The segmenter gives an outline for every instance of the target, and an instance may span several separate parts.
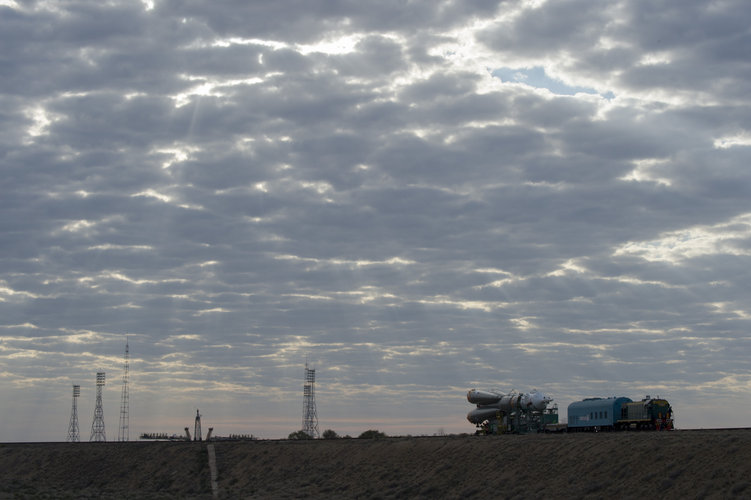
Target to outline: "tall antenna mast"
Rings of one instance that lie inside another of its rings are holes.
[[[73,385],[72,409],[71,414],[66,442],[80,442],[77,408],[77,400],[80,395],[80,385]]]
[[[303,412],[303,424],[302,431],[312,438],[316,438],[320,437],[319,433],[317,412],[315,400],[315,369],[309,369],[307,359],[306,361],[305,368]]]
[[[129,441],[129,393],[128,389],[129,377],[129,346],[127,336],[126,337],[124,372],[122,382],[122,386],[120,412],[120,417],[118,435],[118,441]]]
[[[92,423],[90,441],[101,442],[106,442],[105,426],[103,417],[102,396],[102,391],[105,384],[105,372],[98,372],[96,378],[96,402],[93,422]]]

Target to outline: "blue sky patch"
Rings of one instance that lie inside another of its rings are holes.
[[[591,88],[576,86],[570,86],[557,79],[552,78],[546,74],[544,68],[537,66],[530,68],[512,68],[504,67],[491,71],[491,75],[500,79],[504,82],[522,83],[537,88],[544,88],[549,90],[556,95],[574,95],[577,93],[598,94],[607,99],[612,99],[615,95],[610,91],[604,94],[599,94],[595,89]]]

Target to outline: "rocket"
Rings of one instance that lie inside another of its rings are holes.
[[[467,392],[467,399],[469,403],[476,404],[477,408],[471,411],[467,414],[467,418],[472,424],[477,424],[495,417],[500,412],[509,413],[518,410],[544,410],[553,399],[539,392],[535,389],[528,393],[520,393],[512,392],[506,395],[492,391],[482,391],[474,389]]]

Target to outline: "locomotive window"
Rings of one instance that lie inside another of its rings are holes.
[[[605,418],[608,418],[608,415],[606,410],[605,413]]]

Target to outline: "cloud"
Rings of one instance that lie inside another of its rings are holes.
[[[414,434],[417,403],[448,432],[467,432],[465,390],[473,386],[545,391],[561,405],[586,396],[662,394],[672,401],[680,426],[712,427],[712,409],[690,412],[710,391],[738,416],[737,394],[747,392],[748,296],[749,133],[746,12],[738,2],[453,1],[209,3],[158,1],[152,3],[6,2],[0,8],[3,73],[0,77],[0,152],[3,168],[0,202],[0,363],[1,397],[19,403],[2,411],[1,440],[61,440],[71,384],[82,384],[82,408],[93,403],[93,378],[99,368],[108,371],[105,419],[115,421],[126,334],[132,358],[132,432],[179,432],[179,428],[151,428],[191,419],[197,406],[209,421],[232,422],[217,434],[250,433],[272,438],[290,434],[269,421],[297,422],[305,357],[317,368],[320,425],[356,436],[358,422]],[[43,433],[27,424],[30,412],[44,412]]]

